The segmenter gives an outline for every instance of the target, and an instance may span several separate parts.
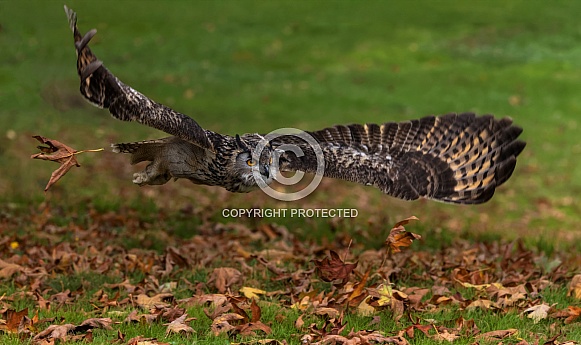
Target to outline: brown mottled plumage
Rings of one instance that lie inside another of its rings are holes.
[[[517,139],[523,129],[513,125],[509,118],[497,119],[490,115],[478,117],[471,113],[446,115],[438,117],[430,116],[417,120],[394,123],[336,126],[309,133],[320,147],[324,158],[324,176],[375,186],[387,194],[406,200],[414,200],[421,197],[450,203],[471,204],[483,203],[491,198],[495,190],[511,176],[516,164],[516,158],[525,147],[525,143]],[[151,162],[144,171],[134,175],[134,184],[164,184],[172,178],[186,178],[197,184],[217,185],[234,192],[247,192],[258,186],[252,171],[257,171],[267,184],[272,182],[271,170],[277,166],[272,158],[279,158],[280,170],[317,172],[317,161],[314,149],[296,136],[284,135],[270,141],[258,157],[253,157],[254,151],[266,139],[257,133],[233,137],[204,129],[193,119],[152,100],[118,80],[89,49],[88,44],[97,31],[93,30],[82,36],[76,25],[76,14],[65,6],[77,50],[77,67],[81,82],[81,93],[94,105],[108,109],[115,118],[126,121],[135,121],[169,133],[172,137],[133,143],[114,144],[114,152],[131,153],[131,164],[147,161]],[[278,153],[277,147],[290,143],[301,148],[305,155],[298,157],[289,152]]]

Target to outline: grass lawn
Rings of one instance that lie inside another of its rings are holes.
[[[348,284],[362,283],[368,266],[373,276],[362,285],[371,290],[388,283],[398,290],[414,287],[431,289],[416,306],[408,300],[403,318],[397,319],[397,308],[379,308],[377,320],[346,309],[344,336],[351,330],[376,329],[391,335],[415,324],[436,324],[427,337],[417,329],[413,344],[432,343],[438,326],[452,329],[459,318],[475,320],[481,332],[517,328],[520,334],[508,336],[506,342],[546,340],[562,331],[560,340],[581,340],[579,322],[565,325],[560,317],[533,322],[521,314],[526,307],[547,303],[559,311],[581,303],[566,293],[569,280],[580,271],[581,174],[579,128],[581,107],[581,33],[578,21],[581,2],[473,2],[431,1],[305,2],[288,1],[142,2],[68,2],[78,14],[80,30],[98,29],[91,49],[118,78],[154,99],[195,118],[204,127],[224,133],[268,132],[284,126],[312,130],[335,124],[398,121],[434,114],[469,111],[510,117],[525,130],[521,137],[528,142],[513,176],[486,205],[464,207],[426,201],[404,202],[383,195],[375,189],[328,179],[309,198],[288,204],[278,202],[259,192],[238,195],[181,181],[158,187],[136,187],[131,182],[132,173],[143,167],[131,167],[127,157],[107,152],[80,155],[81,168],[75,168],[46,194],[43,188],[56,165],[29,159],[37,144],[30,136],[38,134],[65,142],[78,149],[108,148],[110,143],[158,138],[166,135],[135,123],[122,123],[84,101],[78,91],[74,47],[61,2],[48,1],[0,2],[0,260],[25,267],[16,274],[0,273],[0,309],[29,309],[29,317],[57,318],[32,330],[37,333],[51,324],[80,323],[89,317],[107,317],[120,322],[140,304],[120,302],[141,293],[151,296],[170,290],[169,306],[185,307],[197,334],[165,336],[167,319],[112,325],[113,330],[94,329],[95,343],[114,341],[117,330],[126,335],[120,344],[139,334],[173,344],[251,342],[255,337],[212,335],[210,320],[199,305],[182,301],[191,297],[223,292],[211,279],[215,268],[234,267],[245,277],[227,288],[235,296],[243,285],[271,291],[291,289],[303,279],[276,280],[277,275],[260,265],[260,256],[290,272],[314,269],[312,259],[322,260],[332,248],[360,263]],[[292,308],[307,295],[290,293],[261,297],[262,319],[274,332],[268,337],[300,344],[303,334],[314,334],[310,322],[322,327],[325,318],[311,305]],[[223,218],[222,210],[243,207],[272,208],[356,208],[360,214],[354,219],[294,218]],[[467,308],[475,299],[498,302],[498,293],[457,283],[479,285],[502,282],[506,288],[529,283],[526,297],[508,308]],[[394,223],[412,214],[422,220],[407,228],[424,237],[400,254],[387,254],[383,242]],[[347,293],[309,273],[311,291],[321,292],[337,302]],[[168,263],[168,247],[177,247],[185,261],[166,274],[152,267]],[[435,301],[433,285],[447,285],[446,297],[463,297],[448,305]],[[31,342],[26,336],[0,332],[0,343],[17,344]],[[472,344],[477,334],[461,327],[462,337],[454,342]],[[534,263],[518,267],[500,249]],[[264,256],[269,249],[288,253],[293,259]],[[46,270],[34,288],[34,267],[41,264]],[[377,263],[364,259],[369,250],[386,261]],[[135,291],[103,284],[119,284],[127,278]],[[503,269],[520,277],[512,286]],[[38,296],[50,300],[50,308],[40,308]],[[297,317],[304,314],[305,326],[296,328]],[[491,275],[469,276],[485,267]],[[384,272],[389,261],[398,272]],[[448,253],[452,259],[449,267],[441,256]],[[178,286],[164,291],[164,284],[174,282]],[[472,264],[462,260],[476,252]],[[50,299],[69,290],[62,300]],[[250,311],[249,300],[239,304]]]

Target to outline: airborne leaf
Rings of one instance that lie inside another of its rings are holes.
[[[397,222],[391,230],[389,235],[385,242],[393,253],[401,252],[400,247],[409,247],[415,239],[421,239],[420,235],[406,231],[403,225],[408,223],[413,220],[419,220],[414,216],[405,219],[399,222]]]
[[[44,144],[49,146],[37,146],[41,152],[31,156],[32,159],[38,159],[52,161],[61,164],[59,168],[53,172],[50,179],[45,188],[45,192],[74,166],[80,167],[80,165],[77,161],[75,155],[84,152],[98,152],[104,149],[86,150],[76,150],[56,140],[48,138],[38,135],[32,137]]]

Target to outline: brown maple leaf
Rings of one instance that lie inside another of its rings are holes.
[[[403,225],[407,224],[413,220],[418,220],[418,217],[412,216],[401,221],[397,222],[391,230],[389,235],[385,242],[388,245],[391,252],[396,253],[401,251],[400,247],[409,247],[415,239],[421,239],[420,235],[410,232],[405,229]]]
[[[39,135],[33,136],[33,137],[43,144],[49,145],[47,146],[37,146],[42,151],[31,156],[32,159],[38,159],[52,161],[61,164],[59,168],[53,172],[44,190],[46,191],[63,176],[74,166],[80,167],[80,165],[77,161],[75,155],[85,152],[96,152],[103,151],[103,149],[85,150],[76,150],[56,140],[47,138]]]
[[[330,257],[326,257],[322,260],[313,260],[318,274],[321,279],[326,282],[332,282],[336,280],[341,280],[340,286],[346,283],[351,273],[357,266],[358,262],[352,263],[345,263],[335,251],[330,251]]]
[[[22,331],[30,322],[30,320],[27,315],[28,315],[28,308],[18,311],[11,309],[6,310],[3,314],[3,319],[6,320],[4,324],[0,324],[0,330],[1,330],[7,333],[18,333]]]

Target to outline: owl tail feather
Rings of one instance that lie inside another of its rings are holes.
[[[124,143],[117,143],[111,145],[113,152],[118,153],[124,153],[131,154],[131,165],[146,161],[154,161],[158,157],[160,153],[168,143],[170,138],[162,138],[164,139],[149,140],[136,142]]]

